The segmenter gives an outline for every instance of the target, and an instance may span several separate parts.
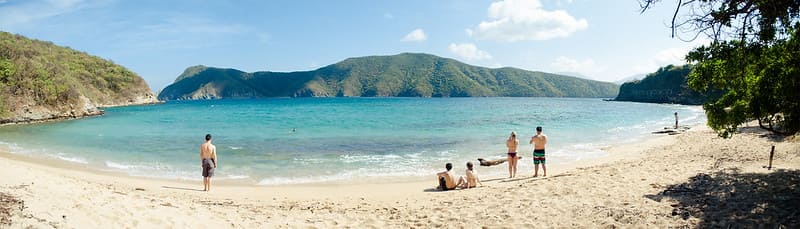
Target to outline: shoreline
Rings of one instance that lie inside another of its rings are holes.
[[[19,121],[12,121],[0,123],[0,127],[4,126],[19,125],[27,125],[44,123],[66,121],[80,119],[85,118],[101,116],[106,112],[100,109],[96,109],[98,110],[81,115],[57,115],[42,119],[30,119]]]
[[[174,178],[153,176],[142,176],[132,175],[125,171],[94,165],[41,155],[29,155],[9,152],[11,149],[0,148],[0,158],[23,162],[71,171],[77,171],[111,177],[132,179],[144,182],[151,181],[168,182],[180,184],[194,184],[203,182],[199,170],[197,179]],[[402,183],[407,184],[434,183],[432,177],[436,175],[431,173],[430,177],[410,176],[364,177],[363,181],[350,179],[306,182],[282,184],[259,184],[259,180],[250,178],[227,178],[215,177],[214,184],[224,186],[239,187],[264,188],[275,187],[280,188],[303,187],[316,187],[343,186],[373,184]],[[610,163],[622,159],[638,158],[633,149],[641,146],[660,145],[669,140],[670,135],[648,134],[637,142],[620,143],[600,148],[606,155],[599,157],[584,159],[571,163],[567,162],[553,163],[549,169],[551,175],[555,175],[580,168]],[[491,170],[495,173],[507,174],[507,163],[489,167],[477,166],[478,162],[474,161],[476,168],[481,174],[485,174],[487,170]],[[523,168],[519,166],[519,176],[530,176],[534,168]],[[692,125],[689,129],[706,128],[705,123]],[[490,179],[509,179],[504,176],[487,178]],[[462,165],[458,164],[454,170],[459,172]],[[521,160],[530,159],[528,155]]]
[[[80,115],[65,114],[63,115],[57,115],[42,119],[29,119],[20,121],[16,121],[0,122],[0,127],[6,126],[19,125],[30,125],[35,124],[57,122],[74,120],[94,117],[106,115],[105,114],[104,108],[116,107],[139,106],[145,106],[162,104],[166,103],[163,101],[158,101],[154,102],[130,103],[113,104],[100,106],[97,106],[95,111],[87,111],[87,113]]]
[[[245,186],[215,182],[210,192],[202,192],[200,182],[183,182],[145,178],[62,167],[17,158],[9,153],[0,153],[0,177],[0,193],[20,200],[11,204],[9,216],[11,227],[85,227],[100,226],[123,227],[173,227],[208,226],[227,228],[234,227],[336,227],[351,226],[374,227],[533,227],[540,226],[573,227],[701,227],[764,224],[798,225],[797,216],[786,204],[800,203],[800,190],[792,189],[790,179],[800,179],[800,144],[797,140],[775,141],[762,137],[763,131],[753,128],[730,139],[721,139],[706,127],[697,125],[688,132],[677,135],[666,135],[630,144],[613,145],[608,148],[609,156],[551,169],[547,177],[532,178],[525,167],[517,178],[481,177],[484,185],[473,189],[442,192],[432,190],[436,184],[432,174],[430,181],[359,184],[298,184],[279,186]],[[732,186],[744,195],[728,196],[733,202],[711,202],[709,207],[692,205],[699,198],[717,198],[693,194],[712,195],[728,191],[670,192],[676,188],[701,188],[712,190],[724,190]],[[764,156],[769,145],[778,145],[773,171],[760,167],[766,164]],[[769,187],[779,191],[760,194],[758,183],[741,182],[739,176],[750,177],[760,182],[769,182]],[[775,210],[752,210],[749,202],[764,200]],[[697,179],[711,179],[695,185]],[[674,162],[674,158],[680,158],[679,166]]]
[[[51,158],[40,155],[27,155],[8,152],[8,149],[0,149],[0,160],[8,160],[12,163],[22,163],[32,166],[43,168],[60,173],[74,175],[78,177],[91,178],[96,182],[102,182],[110,180],[124,180],[129,183],[141,186],[152,186],[157,183],[163,186],[197,186],[202,187],[202,179],[193,180],[174,178],[139,176],[131,175],[123,171],[106,170],[98,167],[57,158]],[[365,181],[345,180],[339,180],[318,182],[263,185],[252,179],[217,178],[213,180],[213,186],[229,189],[245,188],[250,189],[267,189],[284,190],[287,195],[281,196],[286,198],[299,199],[297,195],[291,195],[299,189],[310,188],[321,191],[328,188],[339,189],[343,187],[352,187],[357,190],[365,186],[395,185],[417,187],[421,190],[435,187],[435,174],[431,174],[429,178],[413,176],[407,177],[382,177],[376,178],[372,177]],[[607,164],[626,159],[638,159],[643,155],[637,155],[637,149],[643,146],[648,147],[666,145],[672,143],[671,139],[672,135],[657,135],[650,138],[646,138],[637,142],[625,143],[604,147],[600,149],[608,154],[604,156],[582,160],[576,163],[568,164],[553,164],[548,170],[550,176],[555,176],[582,168]],[[513,180],[532,176],[533,168],[520,168],[518,176],[514,178],[508,178],[504,176],[496,177],[480,177],[481,179],[494,181],[501,180]],[[477,166],[478,171],[493,170],[507,171],[507,163],[489,167]],[[703,122],[690,128],[707,128]],[[389,179],[399,179],[389,181]]]
[[[456,169],[463,167],[463,163],[480,157],[492,159],[505,157],[504,148],[495,137],[484,134],[461,136],[446,139],[453,146],[430,148],[436,150],[447,150],[440,152],[430,152],[425,148],[419,148],[415,140],[389,141],[412,147],[407,152],[379,149],[381,153],[353,151],[347,147],[342,147],[330,149],[318,144],[313,146],[316,154],[295,153],[289,167],[277,167],[284,158],[260,155],[271,155],[269,145],[256,142],[275,139],[293,139],[291,133],[281,132],[282,128],[272,128],[276,134],[255,131],[251,134],[241,135],[228,134],[223,136],[240,137],[235,141],[222,142],[224,153],[236,154],[236,164],[223,164],[217,179],[233,180],[239,183],[249,183],[268,186],[304,183],[347,183],[360,177],[368,177],[368,182],[380,182],[384,179],[419,180],[441,169],[444,162],[453,162]],[[17,153],[34,156],[57,157],[78,163],[84,163],[100,170],[120,171],[128,175],[170,180],[199,180],[190,159],[190,149],[197,146],[187,141],[186,133],[176,137],[171,130],[150,131],[141,143],[153,146],[136,152],[125,150],[129,147],[137,147],[120,138],[132,139],[139,136],[131,136],[132,131],[114,131],[114,123],[103,121],[126,116],[107,117],[76,122],[72,125],[36,126],[44,133],[51,129],[64,130],[67,136],[88,136],[71,142],[64,140],[52,144],[49,135],[42,134],[14,135],[15,131],[23,133],[22,126],[8,134],[7,145]],[[591,128],[590,138],[584,138],[582,132],[574,131],[556,137],[556,148],[549,149],[551,169],[575,163],[582,164],[609,155],[600,149],[610,144],[617,145],[656,137],[642,130],[657,122],[655,118],[645,118],[643,122],[602,125],[609,128]],[[264,163],[248,167],[246,161],[241,160],[243,153],[257,154]],[[656,106],[660,109],[685,110],[692,114],[689,123],[703,121],[695,118],[695,109],[680,107],[666,107]],[[491,176],[499,176],[503,169],[496,169],[502,166],[480,168],[479,172],[489,171]],[[161,120],[155,115],[149,119],[147,126],[173,121],[169,119]],[[102,128],[95,133],[82,133],[82,126],[95,131],[93,126],[85,126],[90,122]],[[135,118],[126,118],[126,130],[141,131],[130,124]],[[147,158],[154,155],[178,155],[161,158],[157,163]],[[338,154],[339,158],[325,158],[319,161],[317,154],[324,155]],[[520,166],[532,165],[529,156],[520,161]],[[482,140],[471,145],[461,143],[470,138]],[[289,151],[303,152],[303,147],[293,146]],[[369,168],[373,161],[381,162],[381,167]],[[521,155],[530,156],[530,152],[525,152],[528,147],[522,146]],[[85,148],[72,147],[70,143],[86,144]],[[123,147],[118,155],[112,147]],[[131,111],[154,110],[150,108],[135,109]],[[437,145],[434,141],[425,141],[425,144]],[[149,157],[136,157],[143,152]],[[93,147],[102,142],[105,147]],[[448,156],[437,156],[433,153],[446,154]],[[242,170],[237,170],[232,166],[239,166]],[[351,143],[328,143],[346,145]],[[170,150],[159,150],[163,146]],[[130,112],[124,108],[121,113]],[[429,130],[425,135],[434,134]],[[317,170],[315,165],[323,165]],[[154,115],[158,112],[147,112]],[[324,151],[336,152],[330,154]]]

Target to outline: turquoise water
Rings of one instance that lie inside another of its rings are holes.
[[[542,98],[278,98],[258,100],[176,101],[158,105],[108,108],[104,116],[54,123],[0,127],[0,145],[15,153],[41,157],[51,157],[88,165],[103,170],[119,171],[138,176],[193,180],[200,180],[199,147],[206,133],[213,134],[220,160],[216,178],[237,180],[264,185],[346,181],[358,179],[383,179],[391,177],[427,177],[442,169],[444,162],[452,162],[461,170],[464,162],[479,158],[503,158],[506,151],[504,142],[511,131],[518,131],[521,155],[530,159],[530,147],[528,141],[536,126],[542,126],[549,137],[548,164],[563,164],[605,156],[601,147],[653,137],[648,133],[674,123],[673,112],[679,112],[682,125],[706,122],[700,107],[603,101],[598,99]],[[529,166],[530,160],[520,160],[520,167]]]

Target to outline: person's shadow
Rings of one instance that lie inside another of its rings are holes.
[[[169,189],[183,190],[190,191],[198,191],[202,192],[205,190],[199,189],[188,188],[178,187],[166,186],[162,186],[162,188]]]

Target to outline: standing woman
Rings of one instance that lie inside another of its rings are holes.
[[[512,131],[510,137],[506,140],[506,145],[508,149],[508,156],[509,174],[509,178],[511,178],[515,177],[517,170],[517,150],[519,142],[516,137],[516,133]]]

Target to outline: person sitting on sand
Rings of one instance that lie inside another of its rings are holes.
[[[465,176],[461,176],[458,181],[457,186],[463,189],[468,188],[473,188],[477,186],[480,182],[482,186],[482,184],[476,174],[477,172],[474,170],[473,165],[471,162],[467,162],[466,165],[467,166],[466,173],[466,178]]]
[[[450,163],[446,163],[446,171],[437,173],[437,175],[439,184],[440,185],[436,188],[444,191],[451,190],[455,189],[457,185],[456,184],[454,177],[451,170],[452,170],[452,164]]]
[[[538,177],[539,164],[542,164],[542,168],[544,172],[543,176],[546,176],[545,155],[545,146],[547,142],[547,136],[544,134],[542,134],[542,126],[538,126],[536,129],[537,133],[538,134],[532,137],[529,143],[534,144],[533,151],[533,160],[535,167],[535,172],[534,177]]]
[[[217,159],[216,148],[211,142],[212,137],[209,133],[205,137],[205,142],[200,147],[200,156],[202,171],[204,187],[204,191],[210,191],[211,182],[211,178],[214,174],[214,171],[217,166]]]
[[[519,142],[516,138],[516,132],[512,131],[509,138],[507,139],[506,144],[506,145],[508,149],[507,153],[508,157],[509,173],[509,178],[514,178],[517,172],[517,160],[518,162],[517,154],[517,150]]]

